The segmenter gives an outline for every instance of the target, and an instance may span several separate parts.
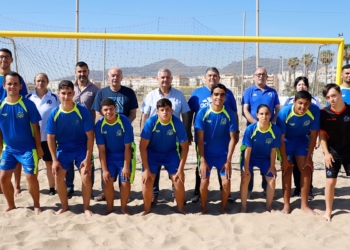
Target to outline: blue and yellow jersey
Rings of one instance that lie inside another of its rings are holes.
[[[57,150],[77,150],[82,148],[80,147],[86,147],[87,143],[87,137],[86,133],[94,129],[94,125],[90,114],[86,107],[76,103],[74,107],[71,111],[64,111],[61,107],[61,105],[57,107],[51,112],[47,122],[45,133],[54,135],[57,143]]]
[[[184,126],[180,119],[172,115],[169,124],[162,124],[157,114],[149,118],[146,122],[140,136],[144,139],[149,140],[149,144],[148,145],[147,150],[154,154],[161,154],[162,156],[165,154],[177,153],[177,142],[180,143],[187,141],[187,134]]]
[[[96,145],[105,145],[107,161],[114,161],[112,160],[124,161],[125,144],[133,143],[134,139],[133,129],[131,123],[128,118],[123,115],[118,115],[117,120],[113,124],[109,124],[103,116],[95,125],[95,129]]]
[[[283,107],[279,112],[276,124],[281,130],[281,134],[285,134],[285,138],[287,141],[292,140],[298,139],[308,136],[309,132],[315,130],[319,130],[320,126],[320,110],[315,104],[311,104],[308,110],[303,115],[299,115],[295,114],[294,109],[294,105],[292,104]]]
[[[10,148],[14,150],[22,151],[30,151],[35,148],[34,131],[32,125],[41,121],[41,117],[34,103],[31,101],[21,96],[19,100],[14,103],[8,103],[5,98],[0,105],[0,128],[2,132],[5,145]]]
[[[242,146],[241,149],[245,149],[247,146],[252,148],[250,159],[253,160],[270,160],[271,150],[274,148],[279,148],[281,141],[281,131],[279,127],[274,124],[270,123],[269,129],[265,131],[261,131],[258,126],[258,121],[248,126],[245,131],[242,142]]]
[[[196,117],[194,126],[196,130],[200,130],[204,131],[204,145],[205,155],[210,156],[218,156],[227,155],[228,151],[228,147],[230,140],[230,133],[235,131],[238,129],[237,124],[236,117],[233,111],[229,109],[224,106],[220,112],[216,112],[211,109],[211,106],[201,109]]]

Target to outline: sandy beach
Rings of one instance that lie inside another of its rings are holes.
[[[200,205],[187,202],[186,209],[189,215],[181,215],[176,212],[176,205],[172,200],[170,190],[172,186],[165,170],[161,172],[160,192],[158,204],[152,207],[152,212],[144,217],[138,215],[143,209],[140,162],[138,162],[135,182],[132,186],[132,191],[130,196],[129,209],[133,216],[125,216],[120,214],[119,191],[115,196],[116,212],[106,216],[98,215],[105,210],[105,202],[99,202],[91,201],[91,209],[96,215],[88,219],[82,212],[81,181],[77,172],[75,180],[76,190],[74,197],[69,200],[70,211],[58,216],[53,213],[60,206],[58,196],[48,196],[48,184],[44,164],[40,162],[39,180],[41,191],[41,205],[44,211],[36,217],[32,209],[32,201],[27,189],[27,184],[24,176],[22,176],[22,196],[14,198],[18,208],[9,212],[0,212],[1,220],[0,249],[151,249],[331,249],[350,249],[350,244],[347,239],[350,231],[349,198],[349,181],[343,171],[338,178],[332,223],[323,221],[322,216],[311,216],[304,213],[300,210],[300,198],[291,198],[292,213],[288,215],[280,213],[271,214],[265,211],[265,200],[260,186],[261,178],[257,169],[255,173],[255,185],[253,193],[253,200],[248,200],[249,214],[240,214],[240,208],[239,189],[240,175],[238,166],[239,150],[236,148],[233,161],[232,195],[236,202],[228,204],[228,214],[223,215],[219,214],[220,200],[220,195],[216,173],[212,174],[208,202],[208,215],[199,215]],[[324,194],[325,174],[324,176],[322,151],[318,149],[314,155],[315,169],[313,182],[315,199],[309,203],[311,208],[321,215],[325,209]],[[190,158],[185,170],[186,178],[185,186],[186,190],[186,200],[190,200],[193,194],[195,179],[194,171],[195,167]],[[283,205],[281,186],[281,172],[279,171],[276,194],[274,205],[276,209],[282,209]],[[93,194],[99,194],[100,186],[100,161],[96,159],[96,177]],[[6,207],[4,195],[0,195],[0,210],[3,211]],[[120,189],[115,185],[117,192]],[[280,169],[279,165],[275,166]]]

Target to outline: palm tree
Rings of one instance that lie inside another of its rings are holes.
[[[312,64],[314,59],[314,56],[311,54],[304,54],[301,59],[301,63],[305,65],[305,76],[308,77],[308,74],[309,68]]]
[[[325,84],[327,84],[327,82],[328,68],[329,64],[333,62],[334,54],[335,53],[329,50],[322,50],[319,55],[319,59],[325,66]]]
[[[296,68],[298,67],[300,62],[298,58],[296,57],[292,57],[294,58],[289,58],[287,62],[288,66],[292,69],[294,78],[294,82],[296,78],[295,75]]]
[[[350,44],[346,44],[345,43],[344,48],[343,60],[346,61],[346,64],[349,64],[350,58]]]

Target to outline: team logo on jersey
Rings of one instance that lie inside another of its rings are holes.
[[[209,123],[211,123],[213,121],[211,120],[205,120]]]
[[[1,115],[6,116],[7,116],[7,113],[4,113]]]
[[[167,132],[167,136],[168,135],[170,136],[174,134],[174,131],[171,129],[170,128]]]
[[[52,100],[48,100],[47,103],[48,104],[52,104]]]
[[[159,133],[161,131],[159,130],[155,130],[156,133]]]
[[[294,126],[296,124],[294,123],[289,123],[289,125]]]
[[[265,144],[270,144],[274,141],[273,140],[272,138],[268,138],[265,140]]]
[[[102,134],[107,134],[107,131],[102,131]]]
[[[257,94],[255,93],[251,96],[257,96]]]
[[[212,102],[212,101],[210,97],[208,97],[202,101],[200,105],[200,108],[206,107],[210,105]]]
[[[1,159],[0,164],[0,166],[4,166],[6,163],[7,162],[3,159]]]
[[[308,120],[304,122],[303,126],[307,126],[310,125],[310,120]]]
[[[223,117],[220,122],[220,125],[225,125],[227,123],[227,119],[224,117]]]
[[[122,136],[122,131],[120,130],[118,130],[116,134],[118,136]]]
[[[23,118],[24,117],[24,113],[20,111],[19,111],[16,116],[18,118]]]
[[[273,95],[272,91],[271,93],[270,91],[268,94],[269,97],[272,97]]]
[[[344,122],[349,122],[350,121],[350,117],[349,116],[345,116],[344,118]]]
[[[77,120],[79,119],[75,120],[75,125],[79,124],[79,120]]]

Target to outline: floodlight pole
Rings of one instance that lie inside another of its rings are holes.
[[[256,36],[259,36],[259,0],[256,0]],[[256,46],[256,68],[260,67],[259,66],[259,44],[257,41]]]
[[[78,34],[79,30],[79,0],[76,0],[76,31]],[[79,41],[80,40],[76,39],[76,49],[75,62],[76,64],[79,60]]]

